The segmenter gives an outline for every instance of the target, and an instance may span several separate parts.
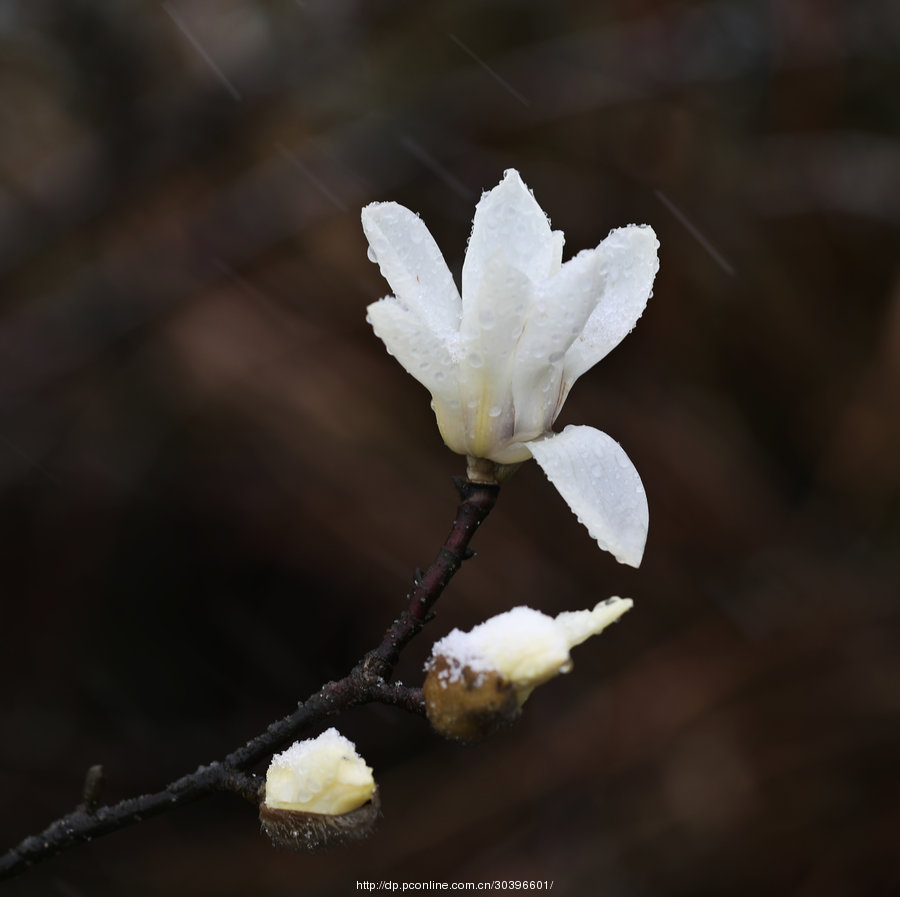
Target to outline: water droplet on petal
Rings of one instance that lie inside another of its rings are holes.
[[[377,256],[373,248],[374,247],[369,246],[367,250],[367,256],[370,262],[377,263]]]
[[[475,368],[480,368],[483,364],[483,359],[477,353],[473,353],[469,355],[467,360],[470,367]]]
[[[503,411],[503,407],[500,405],[494,405],[489,409],[488,413],[489,417],[493,418],[497,418],[501,415]]]

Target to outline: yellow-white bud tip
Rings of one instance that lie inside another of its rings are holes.
[[[331,727],[316,738],[297,742],[285,751],[273,757],[266,775],[265,805],[271,809],[298,811],[306,813],[339,815],[356,809],[371,799],[375,790],[373,771],[357,753],[354,744]]]
[[[627,611],[633,607],[633,600],[613,597],[599,603],[590,611],[586,610],[560,613],[555,619],[556,623],[565,633],[569,648],[575,647],[594,635],[601,633],[607,626],[616,621]]]

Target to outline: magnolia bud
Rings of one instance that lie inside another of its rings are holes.
[[[446,737],[467,742],[481,740],[515,719],[524,703],[535,687],[572,668],[570,649],[603,630],[632,606],[631,600],[616,597],[600,603],[591,611],[565,612],[554,618],[526,607],[519,607],[489,619],[466,634],[456,629],[434,644],[423,689],[428,718],[435,730]]]
[[[350,741],[331,728],[322,733],[318,738],[297,742],[284,752],[273,756],[262,791],[260,818],[263,829],[276,845],[300,851],[316,851],[347,841],[364,838],[373,831],[380,813],[380,801],[372,772]]]
[[[464,742],[474,742],[484,739],[500,728],[511,723],[518,716],[520,709],[513,683],[494,670],[476,672],[467,666],[459,667],[446,657],[439,655],[430,662],[423,689],[428,719],[434,729],[447,738]]]

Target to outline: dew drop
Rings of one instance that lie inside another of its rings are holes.
[[[483,364],[483,359],[477,353],[473,353],[468,356],[468,363],[470,367],[475,368],[480,368]]]
[[[502,406],[498,405],[494,405],[489,409],[488,413],[489,417],[493,418],[497,418],[502,414],[503,410]]]
[[[367,256],[370,262],[377,263],[377,256],[373,248],[370,246],[367,250]]]

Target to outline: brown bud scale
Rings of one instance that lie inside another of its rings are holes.
[[[365,838],[372,834],[381,815],[381,808],[378,788],[374,792],[370,800],[357,809],[341,814],[320,814],[291,810],[270,808],[265,803],[263,785],[259,816],[262,829],[276,846],[300,852],[316,852],[344,843]]]
[[[510,724],[519,716],[520,708],[513,684],[496,671],[476,672],[467,666],[460,669],[441,656],[432,659],[423,687],[427,716],[433,728],[440,734],[450,739],[468,743],[482,740],[501,728]]]

